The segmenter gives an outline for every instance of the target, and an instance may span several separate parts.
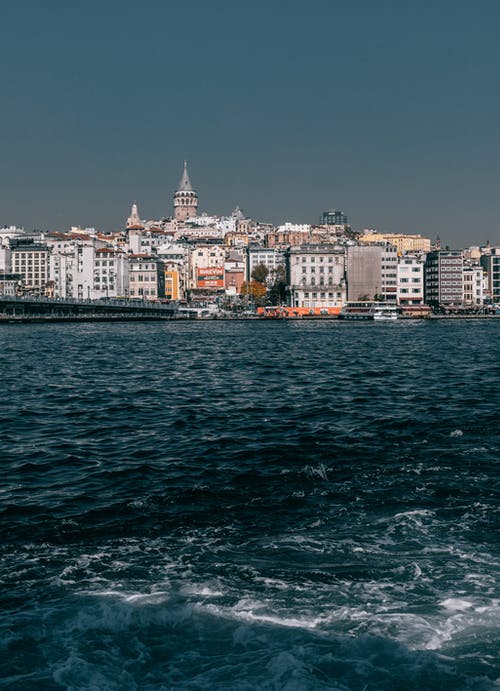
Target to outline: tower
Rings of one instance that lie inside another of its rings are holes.
[[[138,210],[137,204],[133,203],[131,211],[131,214],[127,220],[126,225],[127,228],[139,226],[142,226],[142,222],[139,215]]]
[[[177,190],[174,195],[174,216],[176,220],[183,221],[189,218],[197,215],[198,195],[193,189],[187,171],[187,161],[184,161],[184,170]]]

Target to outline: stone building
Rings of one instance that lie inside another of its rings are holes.
[[[320,308],[340,307],[344,304],[346,297],[345,266],[345,258],[344,249],[334,245],[304,244],[299,246],[291,247],[286,254],[286,268],[290,307]]]
[[[189,178],[187,170],[187,161],[184,161],[184,170],[177,190],[174,195],[174,218],[179,221],[184,221],[197,215],[198,199],[197,193],[194,191]]]

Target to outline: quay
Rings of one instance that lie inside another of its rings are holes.
[[[56,298],[34,297],[0,296],[0,323],[10,322],[33,321],[47,322],[60,321],[76,321],[161,320],[184,319],[192,318],[190,311],[185,309],[180,309],[178,303],[166,303],[143,300],[115,299],[84,300]]]

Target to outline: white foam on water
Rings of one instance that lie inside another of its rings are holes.
[[[449,598],[439,603],[441,607],[443,607],[448,610],[455,611],[464,611],[473,607],[473,605],[470,601],[458,598]]]
[[[181,587],[180,592],[182,595],[201,596],[205,598],[210,597],[222,597],[225,593],[225,591],[219,588],[217,589],[212,588],[210,585],[200,584],[186,584]]]
[[[459,429],[455,429],[457,430],[451,431],[449,436],[452,437],[459,437],[463,436],[463,431]]]

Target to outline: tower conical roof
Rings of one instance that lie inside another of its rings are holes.
[[[193,191],[193,189],[188,175],[187,168],[187,161],[184,161],[184,168],[182,176],[180,181],[179,186],[177,191],[180,192]]]

